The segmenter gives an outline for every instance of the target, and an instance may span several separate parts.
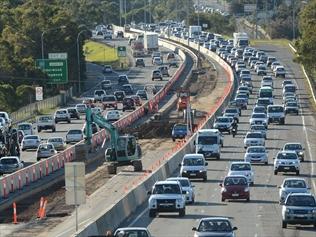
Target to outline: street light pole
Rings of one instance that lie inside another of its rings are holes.
[[[41,49],[42,59],[44,59],[44,37],[45,31],[43,31],[41,35]]]
[[[198,13],[197,11],[198,16],[197,14],[198,20],[198,26],[200,26],[200,17],[199,10],[200,4],[199,0],[198,0],[197,5],[197,9]]]
[[[292,0],[292,40],[296,39],[295,38],[295,5],[294,0]]]
[[[78,33],[77,38],[77,55],[78,71],[78,93],[80,96],[81,92],[81,72],[80,61],[80,57],[79,38],[82,33],[86,31],[87,30],[82,30]]]

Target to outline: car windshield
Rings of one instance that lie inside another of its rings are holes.
[[[288,102],[287,101],[286,106],[291,106],[296,107],[297,106],[297,102]]]
[[[283,187],[290,188],[305,188],[307,187],[305,181],[303,180],[298,179],[300,180],[298,180],[293,179],[289,180],[286,180],[283,185]]]
[[[18,163],[17,159],[13,158],[4,158],[6,159],[1,159],[0,161],[2,165],[8,165],[17,164]]]
[[[239,94],[238,93],[237,98],[247,98],[249,97],[245,94]]]
[[[301,206],[316,207],[315,198],[313,196],[297,195],[289,195],[286,202],[286,206]]]
[[[59,114],[66,114],[68,112],[65,110],[60,110],[55,113]]]
[[[157,184],[154,186],[153,193],[154,194],[181,194],[181,191],[179,185],[175,184]]]
[[[76,109],[72,108],[70,108],[66,110],[69,112],[74,113],[76,112]]]
[[[235,109],[226,109],[225,113],[237,113],[237,110]]]
[[[105,96],[105,98],[104,96],[102,100],[105,101],[115,101],[116,100],[115,96]]]
[[[62,138],[52,138],[48,139],[48,142],[61,143],[63,142]]]
[[[225,178],[224,182],[224,186],[242,185],[247,185],[247,181],[245,177],[229,177]]]
[[[260,106],[254,108],[254,110],[255,113],[265,113],[265,111],[266,111],[264,107],[258,107]]]
[[[248,148],[248,153],[265,153],[265,148],[261,147],[252,147]]]
[[[261,125],[262,126],[258,125],[254,125],[256,126],[252,126],[251,129],[252,130],[260,131],[265,130],[266,130],[265,126]]]
[[[284,110],[285,109],[281,106],[270,106],[272,107],[268,107],[268,112],[270,113],[273,112],[271,113],[276,112],[283,112]]]
[[[27,130],[32,129],[32,125],[28,124],[20,124],[19,126],[18,124],[18,129],[21,130]]]
[[[40,145],[39,149],[42,150],[46,150],[53,149],[53,146],[50,144],[44,144]]]
[[[204,159],[200,158],[185,158],[183,161],[183,165],[186,166],[203,166],[204,164]]]
[[[108,85],[112,83],[109,81],[103,81],[102,84],[104,85]]]
[[[198,144],[201,145],[208,145],[217,144],[218,142],[218,137],[216,136],[199,136],[198,139]]]
[[[252,116],[252,118],[266,118],[266,115],[262,113],[263,114],[259,113],[254,113]]]
[[[125,234],[122,236],[126,237],[149,237],[147,232],[144,230],[124,230],[124,231],[120,231],[116,233],[115,233],[114,237],[121,237],[121,235],[118,234],[121,234],[122,232]]]
[[[80,108],[85,109],[86,107],[86,105],[80,104],[81,105],[76,105],[77,108]]]
[[[241,163],[237,164],[232,164],[230,169],[232,170],[230,171],[242,171],[251,170],[251,168],[250,164],[244,164]]]
[[[296,153],[279,153],[278,152],[277,159],[287,159],[296,160],[297,158],[297,157]]]
[[[48,116],[44,116],[46,117],[39,117],[39,120],[43,122],[47,122],[53,120],[53,118]]]
[[[39,138],[36,136],[27,136],[23,138],[26,140],[34,140]]]
[[[83,132],[80,130],[69,130],[68,134],[80,134]]]
[[[96,95],[100,96],[105,94],[104,91],[95,91],[95,95]]]
[[[187,129],[187,125],[175,125],[174,130],[182,130],[180,131],[185,130]]]
[[[232,120],[231,119],[227,117],[225,118],[218,118],[217,117],[216,122],[223,123],[228,123]]]
[[[181,182],[180,183],[182,187],[189,187],[190,186],[190,182],[187,180],[185,179],[181,179],[177,181]]]
[[[230,222],[226,220],[202,220],[198,228],[198,232],[232,232],[232,228]]]
[[[284,146],[284,150],[302,150],[302,145],[300,144],[287,144]]]
[[[248,133],[246,136],[246,138],[262,138],[262,134],[258,132],[259,133]]]

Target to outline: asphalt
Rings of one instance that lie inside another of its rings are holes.
[[[85,82],[84,89],[85,92],[78,98],[76,100],[79,104],[85,98],[93,98],[93,94],[95,89],[100,89],[100,82],[105,79],[110,80],[114,86],[112,90],[107,92],[112,93],[117,87],[117,79],[118,75],[123,74],[127,74],[130,82],[133,86],[135,94],[138,89],[143,89],[145,85],[150,84],[160,85],[162,86],[166,84],[171,77],[166,77],[161,81],[155,80],[154,83],[151,79],[151,73],[157,66],[152,65],[151,61],[151,57],[145,57],[145,68],[134,67],[135,64],[133,60],[132,67],[127,71],[114,71],[113,73],[103,74],[102,71],[102,66],[94,64],[88,63],[87,66],[87,74],[88,80]],[[52,133],[50,130],[37,133],[37,130],[34,130],[35,134],[38,134],[44,141],[51,137],[61,137],[66,138],[66,133],[71,129],[81,129],[85,121],[85,116],[81,114],[81,119],[79,120],[73,119],[70,124],[63,122],[58,123],[56,126],[56,132]],[[33,164],[36,160],[36,150],[29,150],[21,152],[21,159],[25,162],[25,166]],[[113,41],[114,42],[107,41],[107,43],[114,44],[112,43],[118,44],[118,42],[120,46],[128,46],[126,41]],[[164,48],[160,48],[161,52],[162,52],[165,59],[167,54],[170,50]],[[176,68],[169,69],[170,76],[172,76],[176,70]],[[126,112],[122,113],[122,117],[126,115],[130,112]],[[68,104],[67,107],[75,106],[75,104]],[[149,99],[152,98],[153,94],[149,94]]]
[[[196,195],[196,203],[187,207],[185,217],[180,218],[176,215],[162,214],[155,218],[149,218],[146,205],[128,219],[131,220],[123,226],[136,226],[147,227],[153,236],[158,237],[193,236],[192,227],[196,226],[200,218],[212,216],[224,216],[230,218],[234,226],[239,227],[235,236],[251,237],[258,237],[262,236],[269,237],[304,237],[315,236],[316,229],[311,226],[290,226],[286,229],[281,228],[281,207],[278,202],[278,187],[285,178],[294,176],[290,174],[273,175],[273,158],[285,142],[301,142],[305,148],[305,161],[301,165],[301,177],[305,178],[314,193],[316,189],[315,182],[316,175],[315,171],[316,161],[315,155],[316,149],[315,140],[316,142],[315,118],[309,103],[309,96],[305,80],[300,66],[292,61],[293,56],[287,46],[259,45],[259,48],[276,57],[284,64],[288,72],[287,77],[294,79],[299,89],[297,92],[300,99],[301,111],[300,115],[287,115],[285,125],[269,125],[267,136],[266,146],[269,152],[269,165],[254,165],[255,179],[255,185],[250,188],[250,202],[239,201],[221,202],[219,184],[228,172],[229,162],[243,160],[245,150],[243,146],[243,138],[249,128],[249,119],[260,85],[260,77],[253,75],[255,93],[251,95],[250,104],[247,111],[243,111],[238,128],[238,135],[234,138],[230,135],[225,135],[224,144],[220,161],[210,160],[208,164],[208,182],[194,182]],[[281,87],[282,79],[278,78],[274,80],[275,86],[275,104],[281,104]]]

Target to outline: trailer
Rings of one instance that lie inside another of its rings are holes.
[[[248,33],[242,32],[237,32],[233,33],[234,42],[232,43],[234,43],[234,47],[239,48],[244,48],[248,46],[249,46],[249,38],[247,34]]]
[[[144,48],[146,52],[147,53],[149,54],[153,52],[153,51],[157,51],[159,49],[158,42],[158,34],[156,33],[150,32],[146,32],[144,35]]]

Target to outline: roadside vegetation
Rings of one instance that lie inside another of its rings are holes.
[[[105,44],[92,41],[87,41],[84,45],[84,50],[85,60],[88,62],[96,63],[101,64],[110,64],[115,62],[118,61],[118,57],[116,52],[116,48],[112,47],[109,46]]]

